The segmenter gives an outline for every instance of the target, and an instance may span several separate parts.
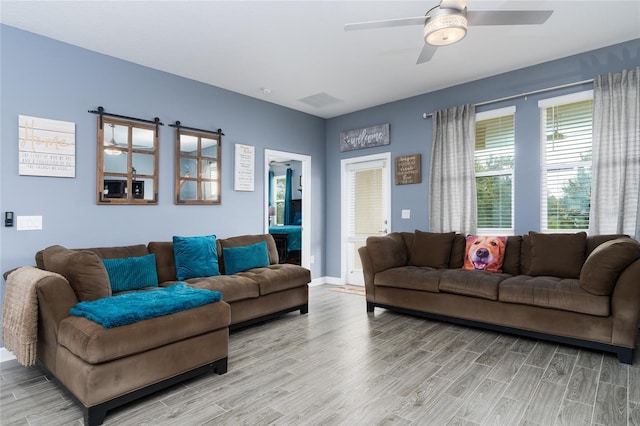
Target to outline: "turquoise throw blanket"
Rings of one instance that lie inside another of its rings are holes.
[[[177,283],[168,287],[113,296],[91,301],[80,302],[69,311],[71,315],[85,317],[101,325],[105,328],[110,328],[130,324],[138,321],[170,314],[221,300],[221,292],[194,288],[181,283]]]

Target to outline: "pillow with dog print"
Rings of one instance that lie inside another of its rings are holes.
[[[473,270],[480,270],[497,273],[502,273],[502,268],[507,240],[507,236],[481,236],[469,235],[466,239],[465,261],[462,269]]]

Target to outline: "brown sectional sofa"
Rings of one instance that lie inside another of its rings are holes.
[[[588,236],[584,233],[570,234],[544,234],[533,232],[520,236],[508,236],[501,273],[463,269],[466,250],[465,236],[452,233],[429,233],[418,231],[414,233],[404,232],[369,238],[359,252],[363,265],[368,313],[376,307],[437,319],[616,353],[622,363],[631,363],[638,333],[640,314],[640,243],[622,235]]]
[[[221,291],[221,301],[163,316],[109,329],[83,317],[71,316],[68,311],[81,300],[89,300],[106,296],[95,288],[103,282],[102,259],[126,258],[155,254],[159,287],[165,287],[177,282],[172,242],[152,242],[146,245],[70,250],[55,245],[35,254],[37,267],[46,272],[37,283],[38,321],[37,362],[57,378],[84,408],[86,425],[101,424],[108,410],[189,378],[211,371],[223,374],[227,369],[229,330],[269,319],[280,314],[297,310],[304,314],[308,309],[308,284],[311,280],[310,271],[299,266],[279,263],[275,242],[269,234],[234,237],[216,241],[221,275],[183,280],[189,286]],[[266,240],[270,265],[232,274],[224,275],[223,247],[240,247]],[[151,291],[145,288],[134,291]],[[13,273],[21,273],[22,267]]]

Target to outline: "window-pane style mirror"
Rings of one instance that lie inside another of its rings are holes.
[[[176,204],[221,204],[220,183],[220,167],[221,135],[183,129],[178,127],[176,131],[175,189],[175,196]]]
[[[158,139],[155,125],[147,125],[131,121],[106,117],[98,117],[97,158],[97,204],[157,204],[158,182]]]

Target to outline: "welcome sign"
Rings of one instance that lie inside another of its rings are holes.
[[[388,123],[360,129],[346,131],[340,133],[340,148],[341,152],[378,146],[387,145],[390,143],[389,134],[389,123]]]

